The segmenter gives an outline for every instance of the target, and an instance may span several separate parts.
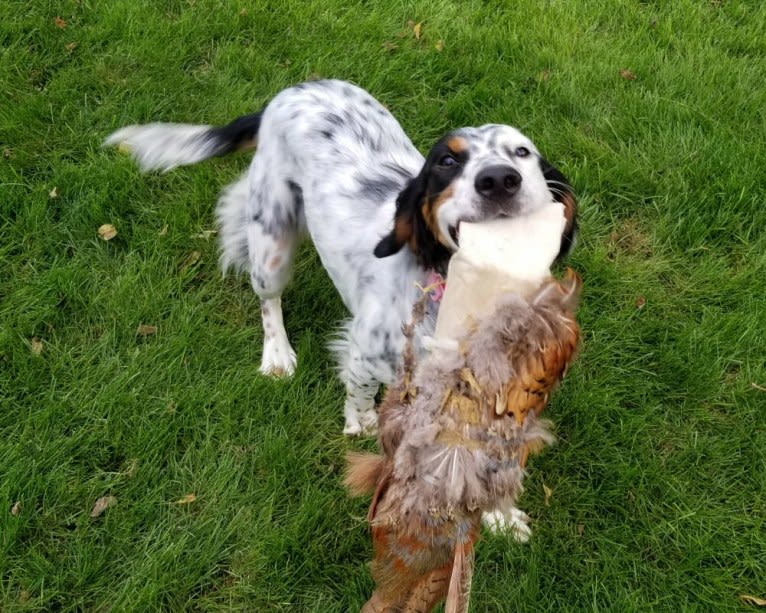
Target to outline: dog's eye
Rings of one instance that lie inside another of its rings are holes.
[[[438,163],[439,166],[448,167],[454,166],[458,163],[457,159],[451,154],[447,154],[440,159]]]
[[[521,146],[522,147],[517,147],[514,152],[515,156],[518,157],[527,157],[530,153],[529,149],[525,147]]]

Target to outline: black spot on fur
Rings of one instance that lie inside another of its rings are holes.
[[[260,125],[262,113],[256,113],[243,116],[236,119],[230,123],[224,126],[211,129],[204,137],[213,143],[214,147],[214,156],[222,156],[252,144],[256,141],[257,136]]]
[[[384,200],[402,187],[402,181],[394,178],[385,176],[369,177],[361,177],[357,176],[357,181],[359,185],[359,194],[361,198],[368,200],[379,201]]]

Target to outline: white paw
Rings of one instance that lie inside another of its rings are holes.
[[[376,410],[371,410],[357,414],[352,418],[347,418],[343,431],[346,436],[373,436],[377,434],[378,416]]]
[[[275,377],[288,377],[293,375],[295,371],[297,361],[296,354],[286,339],[268,338],[264,343],[260,372],[265,375]]]
[[[517,541],[523,543],[528,542],[532,534],[531,528],[529,527],[530,519],[528,515],[516,507],[512,507],[508,512],[504,512],[498,509],[483,514],[482,519],[483,523],[492,533],[499,534],[509,534]]]

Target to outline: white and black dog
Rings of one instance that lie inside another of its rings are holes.
[[[296,247],[307,232],[351,315],[334,347],[340,358],[340,375],[346,387],[344,432],[351,435],[374,430],[377,420],[374,404],[379,385],[393,383],[404,345],[403,324],[410,319],[414,305],[433,272],[444,273],[450,254],[458,248],[460,222],[486,220],[529,212],[553,199],[563,202],[568,222],[561,240],[561,257],[572,247],[576,229],[576,202],[568,180],[542,157],[531,140],[512,127],[496,125],[459,129],[440,139],[425,160],[389,111],[365,91],[344,81],[324,80],[300,84],[280,92],[261,113],[244,116],[223,127],[159,123],[126,127],[109,136],[105,144],[126,146],[145,170],[167,170],[258,145],[248,173],[225,190],[218,204],[223,269],[246,271],[261,302],[264,338],[261,372],[273,375],[290,375],[296,367],[296,356],[284,328],[280,296],[290,278]],[[426,324],[420,335],[430,332]]]

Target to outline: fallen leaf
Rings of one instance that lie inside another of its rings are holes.
[[[551,76],[551,71],[547,69],[542,72],[541,77],[542,81],[549,81]]]
[[[642,309],[645,307],[646,303],[646,299],[644,296],[640,296],[635,300],[635,305],[637,309]]]
[[[628,69],[624,69],[626,68],[620,70],[620,74],[624,79],[632,81],[637,79],[635,78],[637,78],[635,73]]]
[[[3,149],[3,157],[7,159],[11,158],[13,154],[13,153],[12,149],[5,147]]]
[[[578,524],[577,528],[578,534],[579,536],[583,536],[585,531],[585,527],[584,524]]]
[[[43,348],[43,342],[39,337],[35,336],[31,340],[31,349],[33,354],[38,355],[42,354]]]
[[[157,331],[157,327],[152,325],[142,324],[138,326],[136,334],[139,336],[145,337],[154,335]]]
[[[158,234],[159,236],[163,236],[167,235],[168,231],[168,226],[169,225],[165,224]]]
[[[60,17],[61,16],[56,16],[54,20],[54,23],[57,28],[62,29],[66,29],[68,25],[67,21]]]
[[[101,239],[108,241],[113,239],[117,235],[117,231],[114,225],[110,224],[102,224],[98,229],[98,233]]]
[[[440,41],[439,39],[435,45],[435,47],[436,51],[441,52],[444,50],[445,46],[444,41],[440,39]]]
[[[21,514],[22,506],[21,501],[16,501],[12,507],[11,509],[11,513],[13,516],[17,516]]]
[[[761,607],[766,607],[766,599],[754,596],[748,595],[740,595],[740,599],[744,603],[750,605]]]
[[[90,518],[96,518],[100,516],[110,507],[117,503],[117,498],[111,495],[107,495],[100,498],[96,501],[90,514]]]
[[[195,502],[197,498],[195,494],[194,493],[190,493],[177,500],[175,504],[183,505],[188,504]]]
[[[74,51],[78,46],[78,43],[76,42],[72,42],[66,45],[65,44],[65,49],[70,52]]]
[[[59,193],[57,185],[56,187],[55,185],[49,193],[49,198],[52,199],[56,199],[59,197]]]
[[[239,13],[240,16],[242,17],[246,17],[248,14],[248,9],[246,8],[242,8]]]
[[[19,594],[19,600],[22,602],[28,602],[32,597],[32,593],[27,590],[22,590]]]
[[[193,251],[185,258],[181,265],[181,272],[185,272],[189,269],[196,265],[200,261],[202,254],[198,251]]]
[[[413,26],[413,30],[415,37],[416,40],[420,40],[422,33],[422,22],[418,22]]]
[[[543,484],[543,488],[545,496],[544,502],[545,506],[550,506],[550,501],[552,497],[553,493],[553,489]]]

